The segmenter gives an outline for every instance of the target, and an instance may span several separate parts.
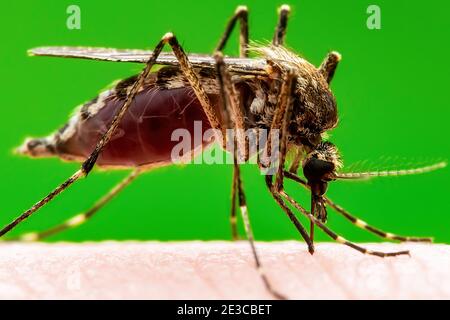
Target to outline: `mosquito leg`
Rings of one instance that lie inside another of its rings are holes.
[[[233,146],[232,150],[233,154],[233,176],[232,211],[231,215],[233,232],[237,234],[236,225],[233,221],[235,216],[235,197],[237,192],[238,201],[246,235],[251,247],[257,269],[266,288],[276,299],[287,299],[285,297],[273,289],[262,267],[256,248],[254,241],[254,237],[249,218],[247,205],[240,172],[240,167],[238,163],[238,143],[239,137],[233,136]],[[217,75],[224,107],[226,111],[228,122],[228,126],[243,132],[245,128],[244,117],[239,105],[239,98],[232,82],[231,77],[227,71],[223,59],[223,54],[219,51],[215,53]],[[244,140],[245,150],[247,150],[248,141]],[[231,110],[231,118],[229,113]],[[247,158],[247,151],[245,155]]]
[[[225,47],[230,36],[235,26],[238,19],[240,23],[240,36],[239,40],[240,44],[240,57],[248,57],[247,50],[249,41],[248,20],[248,10],[246,6],[238,6],[233,16],[228,22],[224,33],[216,47],[215,52],[222,51]]]
[[[232,236],[232,240],[238,240],[239,236],[238,235],[237,223],[236,206],[237,182],[237,172],[235,167],[233,167],[232,183],[231,194],[231,201],[230,220],[231,232]],[[216,64],[219,86],[220,84],[220,92],[222,101],[224,101],[223,106],[224,104],[223,117],[225,122],[228,128],[232,128],[229,111],[227,107],[227,98],[224,86],[222,74],[221,74],[219,65]],[[227,148],[226,142],[224,142],[225,151]],[[233,157],[237,156],[233,152]]]
[[[432,238],[424,237],[414,237],[402,236],[391,233],[385,232],[379,229],[368,224],[362,220],[350,214],[350,213],[327,197],[324,197],[327,204],[335,210],[345,218],[358,227],[365,230],[377,235],[382,238],[390,240],[395,240],[403,242],[432,242]],[[289,172],[285,172],[285,177],[294,181],[300,184],[308,190],[307,182],[302,179],[296,175]]]
[[[250,224],[246,202],[245,196],[240,178],[238,178],[239,199],[239,203],[241,214],[244,224],[245,231],[248,239],[251,246],[257,270],[259,271],[260,275],[265,286],[270,293],[279,299],[286,299],[286,297],[274,290],[267,277],[263,269],[255,246],[253,232]]]
[[[357,245],[349,241],[335,233],[330,229],[323,224],[320,220],[316,219],[313,215],[308,212],[296,201],[292,198],[283,190],[278,193],[304,215],[313,223],[321,229],[330,237],[337,242],[341,243],[354,249],[362,253],[376,256],[381,257],[388,257],[402,255],[409,255],[409,251],[388,252],[388,253],[376,251],[369,250],[363,247]]]
[[[224,32],[219,42],[214,51],[219,52],[223,51],[238,20],[240,25],[239,46],[239,57],[248,57],[247,50],[249,38],[248,33],[248,10],[246,6],[238,6],[234,14],[228,22]],[[230,217],[231,227],[231,234],[234,241],[238,239],[237,223],[236,208],[236,169],[233,168],[233,180],[231,190],[231,213]],[[224,93],[223,91],[222,100],[226,99],[225,98]],[[223,87],[223,82],[220,78],[221,82],[221,86]]]
[[[95,205],[85,212],[77,215],[71,218],[63,223],[46,230],[39,232],[33,232],[24,234],[17,237],[11,238],[6,239],[5,241],[38,241],[61,232],[66,230],[72,228],[76,227],[86,222],[91,218],[102,208],[110,201],[116,196],[127,186],[139,176],[140,170],[136,169],[124,179],[115,186],[104,196],[94,204]]]
[[[266,175],[265,180],[269,190],[277,203],[289,217],[307,244],[309,252],[313,254],[314,250],[314,246],[307,232],[300,222],[283,200],[277,192],[283,188],[283,178],[284,166],[287,149],[287,125],[292,105],[291,98],[293,90],[295,86],[296,79],[293,73],[287,72],[284,76],[276,109],[271,126],[271,132],[274,130],[279,130],[280,142],[280,147],[277,174],[275,185],[273,183],[273,175]],[[266,145],[266,155],[270,153],[272,148],[270,137]]]
[[[254,237],[249,218],[245,195],[242,182],[240,175],[240,168],[237,162],[235,153],[234,161],[234,165],[237,177],[238,200],[241,214],[247,238],[250,244],[257,269],[266,288],[275,298],[280,299],[286,299],[286,297],[275,290],[272,286],[265,273],[260,261],[256,248],[254,241]]]
[[[330,52],[324,60],[319,68],[319,71],[323,76],[327,82],[327,84],[331,82],[334,76],[337,67],[340,60],[341,60],[341,56],[339,53],[335,52]]]
[[[290,12],[290,8],[289,5],[283,4],[279,9],[279,16],[278,21],[273,38],[273,42],[272,40],[273,45],[278,46],[283,45],[286,32],[288,17]]]
[[[7,233],[39,209],[49,202],[59,194],[69,187],[72,184],[81,177],[86,174],[80,169],[74,174],[64,182],[56,188],[46,196],[35,204],[30,208],[24,212],[14,220],[10,223],[0,230],[0,237]]]
[[[235,168],[233,168],[233,179],[232,184],[231,203],[230,222],[231,226],[232,240],[235,240],[234,241],[239,239],[237,226],[236,205],[237,184],[237,172]]]
[[[249,150],[248,141],[245,135],[245,116],[242,110],[240,97],[235,87],[232,82],[231,77],[227,70],[224,62],[222,53],[217,51],[214,55],[216,62],[217,75],[221,89],[221,95],[227,110],[229,109],[230,122],[229,126],[233,127],[235,128],[238,141],[238,149],[243,152],[244,159],[247,160],[249,156]],[[242,152],[238,153],[242,155]]]
[[[152,68],[156,61],[158,56],[166,43],[170,40],[166,37],[163,37],[159,42],[147,62],[146,66],[137,79],[133,85],[128,93],[124,103],[115,115],[108,129],[97,144],[94,150],[87,160],[82,164],[82,168],[83,172],[87,175],[92,169],[98,157],[105,146],[110,140],[117,128],[120,122],[125,114],[128,110],[132,103],[139,89],[142,85],[150,73]]]
[[[294,93],[296,81],[295,75],[290,71],[286,73],[281,89],[278,104],[271,126],[271,130],[280,130],[280,146],[277,173],[275,179],[275,190],[281,190],[283,186],[283,176],[287,150],[287,144],[288,126],[292,109],[292,97]]]
[[[246,6],[238,6],[236,9],[234,14],[227,24],[225,31],[216,47],[215,52],[222,52],[225,47],[234,28],[238,20],[240,24],[239,51],[239,57],[248,57],[247,49],[249,41],[248,18],[248,10]],[[238,240],[237,222],[236,209],[236,170],[237,169],[233,168],[232,197],[230,220],[232,233],[232,240]],[[222,100],[225,102],[226,96],[225,90],[222,90]],[[219,81],[222,88],[224,87],[223,82],[222,76],[219,76]],[[243,114],[240,118],[244,119]],[[222,62],[223,65],[223,58],[221,58]]]
[[[240,106],[241,101],[231,80],[231,77],[227,71],[224,62],[222,53],[218,51],[214,56],[216,60],[216,66],[217,76],[220,87],[220,91],[225,111],[227,122],[227,127],[231,128],[234,127],[237,132],[239,142],[240,150],[244,150],[244,158],[247,159],[249,154],[248,147],[248,142],[245,137],[244,133],[245,127],[245,120],[244,115]],[[233,170],[231,217],[230,215],[232,234],[233,239],[237,239],[237,220],[235,204],[237,185],[238,168],[234,165]],[[233,146],[233,154],[234,160],[237,160],[236,148]]]
[[[275,189],[272,182],[272,176],[266,174],[265,181],[266,179],[266,184],[272,196],[277,203],[288,216],[291,221],[304,239],[308,246],[308,250],[312,255],[314,252],[314,245],[309,236],[306,230],[292,211],[284,202],[280,195]]]
[[[433,239],[428,237],[416,237],[402,236],[391,233],[385,232],[368,224],[364,221],[352,215],[347,211],[326,197],[325,199],[328,204],[339,213],[355,225],[360,228],[366,230],[379,236],[379,237],[391,240],[397,240],[403,242],[432,242]]]
[[[294,174],[297,173],[299,168],[300,162],[302,158],[302,153],[300,148],[297,148],[295,152],[295,155],[293,160],[289,168],[289,172],[294,173]]]
[[[248,10],[246,6],[238,6],[235,11],[234,15],[232,17],[228,22],[224,33],[215,49],[215,52],[222,52],[226,45],[233,30],[235,26],[238,21],[240,22],[239,53],[240,57],[248,57],[247,50],[249,40],[248,23]],[[238,237],[237,225],[236,206],[236,193],[237,189],[236,182],[236,170],[237,169],[233,168],[232,197],[230,220],[231,225],[232,239],[237,241]],[[224,86],[223,81],[223,77],[219,74],[219,82],[222,89]],[[222,100],[225,101],[226,97],[225,90],[221,90]],[[229,119],[229,114],[227,117],[227,122]],[[218,73],[220,73],[220,69]]]
[[[292,103],[291,98],[294,94],[296,79],[295,75],[290,70],[284,76],[283,83],[281,87],[279,101],[271,125],[271,130],[280,130],[280,152],[278,168],[275,178],[275,183],[274,188],[268,185],[270,190],[279,205],[281,200],[277,198],[276,194],[284,189],[283,185],[285,168],[285,162],[286,158],[288,141],[287,140],[289,122],[292,109]],[[314,225],[311,221],[310,226],[310,232],[307,243],[310,248],[310,252],[314,242]],[[300,152],[297,150],[296,160],[294,160],[294,165],[290,168],[296,170],[298,169]],[[270,140],[269,142],[269,148],[270,146]]]
[[[216,111],[212,105],[208,96],[203,88],[201,83],[193,67],[189,61],[188,57],[179,43],[176,37],[171,33],[167,33],[163,38],[164,42],[169,44],[180,65],[183,74],[189,82],[207,117],[212,129],[220,130],[223,138],[226,136],[226,132],[222,124]]]

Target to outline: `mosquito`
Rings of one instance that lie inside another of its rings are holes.
[[[186,54],[174,34],[166,33],[152,51],[75,47],[41,47],[30,50],[31,55],[90,59],[106,61],[146,63],[142,73],[121,81],[92,100],[80,106],[66,125],[47,137],[27,140],[17,149],[18,153],[34,157],[56,156],[65,160],[82,162],[81,167],[64,182],[2,229],[0,237],[6,234],[78,180],[88,176],[95,165],[107,168],[124,168],[133,169],[130,174],[88,210],[48,230],[26,234],[12,240],[36,241],[81,224],[91,218],[107,203],[141,174],[153,168],[172,164],[170,153],[174,142],[170,140],[172,130],[182,128],[192,131],[194,121],[201,121],[204,128],[211,128],[223,133],[229,129],[243,130],[258,128],[276,132],[279,139],[279,158],[275,171],[264,176],[268,191],[296,228],[306,243],[310,254],[314,253],[314,225],[323,230],[329,237],[362,253],[382,257],[405,255],[409,251],[383,252],[369,250],[345,239],[326,226],[328,205],[355,225],[388,240],[430,242],[431,238],[406,237],[382,231],[355,217],[325,195],[329,182],[341,179],[356,179],[380,176],[398,176],[428,172],[446,166],[445,162],[408,170],[341,173],[342,163],[336,146],[325,139],[325,133],[337,126],[338,120],[336,100],[329,86],[341,57],[337,52],[330,52],[320,66],[316,67],[284,46],[290,7],[283,4],[278,11],[278,20],[271,44],[249,46],[248,9],[238,5],[212,55]],[[240,170],[240,164],[236,159],[236,147],[231,149],[222,141],[221,148],[234,154],[230,220],[233,239],[237,239],[237,210],[238,206],[257,269],[266,288],[274,297],[284,299],[284,295],[274,288],[263,270],[254,242]],[[286,192],[284,186],[285,179],[293,180],[311,192],[311,206],[309,211]],[[225,57],[222,53],[236,25],[239,25],[239,57]],[[309,233],[294,213],[297,211],[311,222]],[[293,161],[288,163],[285,157],[289,151],[295,154]],[[263,148],[270,149],[272,143],[269,138]],[[167,44],[172,52],[161,52]],[[297,175],[301,165],[304,177]],[[258,164],[262,169],[267,165],[258,160]],[[248,150],[248,140],[244,138],[245,150]],[[241,139],[238,135],[233,141],[233,145]],[[159,70],[152,69],[155,65],[163,66]],[[252,50],[256,57],[249,57]],[[252,155],[245,154],[246,161]]]

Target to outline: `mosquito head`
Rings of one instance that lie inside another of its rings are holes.
[[[327,190],[328,182],[335,179],[336,171],[338,169],[342,166],[337,148],[331,142],[320,142],[317,146],[308,153],[303,163],[303,172],[311,191],[311,213],[319,219],[324,222],[326,221],[327,215],[323,196]]]

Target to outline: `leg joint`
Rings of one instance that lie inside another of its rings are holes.
[[[171,32],[167,32],[162,38],[163,42],[165,43],[169,43],[171,40],[175,38],[174,34]]]

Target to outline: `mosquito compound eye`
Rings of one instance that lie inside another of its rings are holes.
[[[330,162],[318,159],[313,157],[306,161],[303,167],[303,172],[308,181],[314,181],[331,180],[326,176],[333,172],[335,168],[334,164]]]

